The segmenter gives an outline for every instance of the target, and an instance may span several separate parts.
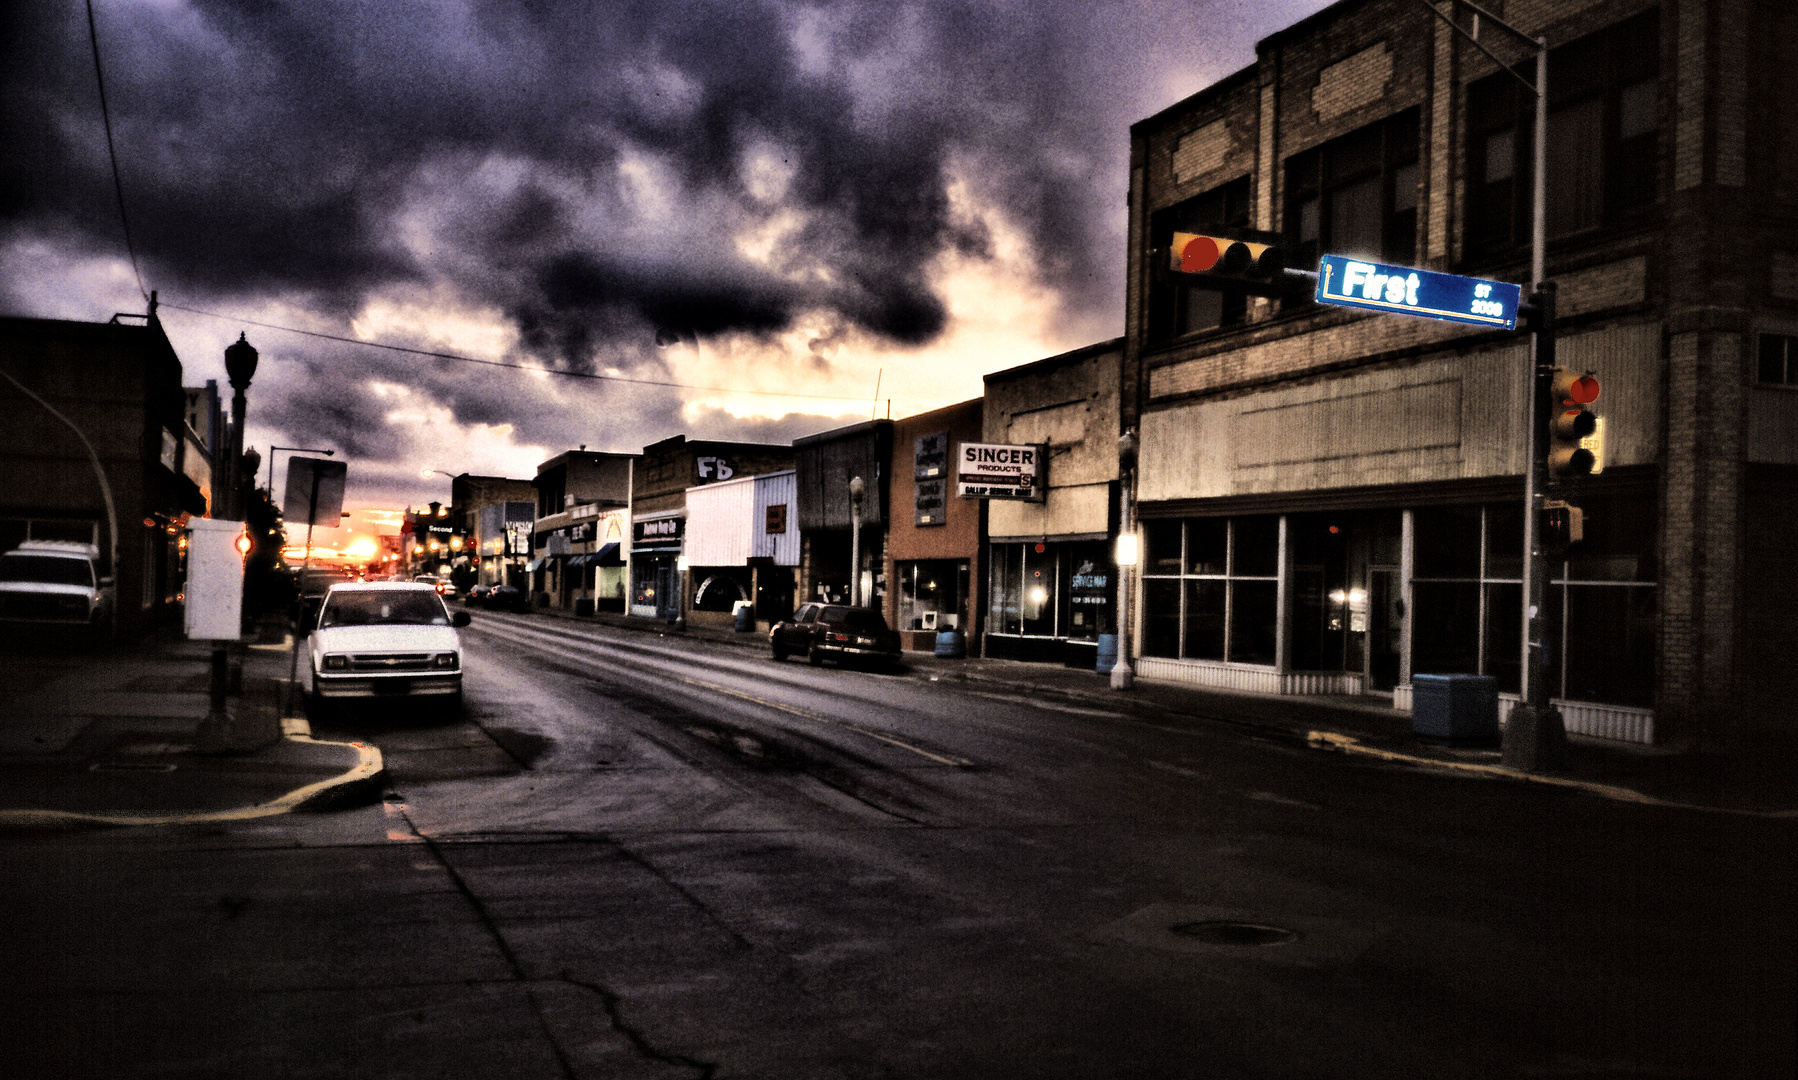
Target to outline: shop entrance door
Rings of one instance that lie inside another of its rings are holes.
[[[1368,688],[1378,690],[1391,690],[1398,684],[1404,628],[1404,615],[1398,568],[1391,566],[1368,566],[1370,601],[1366,674]]]
[[[657,619],[672,620],[679,616],[681,599],[679,592],[678,569],[671,560],[657,563],[655,574],[656,578],[656,599]]]

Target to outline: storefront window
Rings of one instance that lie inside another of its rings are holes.
[[[1023,587],[1021,546],[994,544],[990,549],[989,624],[991,632],[1014,635],[1022,633],[1021,615]]]
[[[1551,695],[1568,699],[1645,707],[1652,705],[1656,592],[1654,583],[1656,515],[1652,496],[1583,494],[1578,500],[1585,512],[1586,537],[1562,558],[1550,558],[1544,610]],[[1415,511],[1412,670],[1420,674],[1480,673],[1494,676],[1501,692],[1520,693],[1522,657],[1522,507],[1514,502],[1478,507],[1429,508]]]
[[[1145,627],[1144,655],[1271,665],[1275,663],[1280,532],[1278,515],[1148,523],[1150,554],[1144,578]],[[1177,562],[1170,557],[1175,550],[1184,553]]]
[[[1027,636],[1053,636],[1056,630],[1055,619],[1055,590],[1057,563],[1057,552],[1047,544],[1026,544],[1023,549],[1022,596],[1022,633]]]
[[[969,565],[967,561],[945,560],[901,562],[896,568],[899,579],[897,628],[913,630],[952,629],[962,627],[969,582]]]

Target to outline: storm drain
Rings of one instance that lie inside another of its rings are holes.
[[[133,762],[98,762],[90,765],[88,770],[98,772],[114,772],[163,773],[176,771],[177,765],[170,763]]]
[[[1295,931],[1270,925],[1226,920],[1206,920],[1176,924],[1169,928],[1173,933],[1209,944],[1237,946],[1268,946],[1285,944],[1298,940],[1299,934]]]

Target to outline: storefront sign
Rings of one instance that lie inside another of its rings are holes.
[[[948,468],[949,436],[947,432],[917,437],[914,441],[914,479],[922,481],[946,478]]]
[[[727,458],[712,456],[700,456],[695,458],[697,478],[697,484],[706,484],[731,479],[735,474],[734,466]]]
[[[945,524],[946,502],[946,480],[940,479],[915,481],[915,526],[940,526]]]
[[[787,527],[787,505],[783,503],[777,503],[766,506],[765,527],[765,533],[769,535],[785,534]]]
[[[960,446],[957,461],[958,496],[964,498],[989,498],[1040,502],[1043,497],[1043,466],[1046,457],[1045,446],[965,443]]]
[[[672,517],[633,522],[633,548],[654,548],[666,550],[679,550],[685,535],[685,518]]]
[[[505,554],[509,555],[526,556],[532,554],[532,541],[533,523],[528,521],[507,522],[505,526]]]

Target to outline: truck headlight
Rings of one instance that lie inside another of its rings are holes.
[[[458,665],[458,657],[455,652],[437,653],[433,659],[434,666],[439,669],[455,669]]]
[[[328,654],[323,659],[323,669],[329,671],[343,671],[348,669],[348,657],[341,654]]]

